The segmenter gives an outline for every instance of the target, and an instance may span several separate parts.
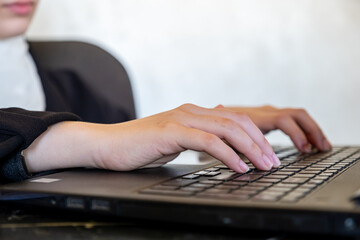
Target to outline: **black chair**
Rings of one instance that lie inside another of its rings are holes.
[[[133,94],[129,78],[127,72],[120,62],[107,52],[96,46],[84,42],[66,41],[29,41],[30,51],[35,58],[35,62],[40,63],[42,69],[58,71],[58,70],[71,69],[87,83],[82,83],[88,88],[94,91],[113,106],[119,109],[127,115],[126,120],[136,119],[136,115]],[[106,120],[105,122],[112,122]]]

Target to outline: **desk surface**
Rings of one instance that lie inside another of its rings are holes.
[[[72,212],[56,211],[46,209],[25,207],[4,202],[0,202],[0,239],[4,240],[9,239],[13,240],[32,239],[40,240],[45,239],[58,240],[71,240],[75,239],[80,240],[104,239],[108,240],[117,239],[136,240],[147,239],[160,239],[193,240],[204,239],[225,240],[229,239],[250,240],[277,240],[324,239],[331,240],[340,239],[339,237],[319,236],[314,236],[294,234],[259,232],[256,233],[237,229],[232,229],[186,226],[177,224],[173,224],[125,219],[113,219],[97,216],[89,216]]]

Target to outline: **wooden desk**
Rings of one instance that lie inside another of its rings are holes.
[[[324,239],[331,240],[340,239],[339,237],[315,236],[262,232],[254,232],[235,229],[230,229],[207,227],[198,227],[164,223],[114,218],[80,214],[72,212],[57,211],[39,208],[32,208],[0,201],[0,239],[5,240],[9,239],[14,240],[29,240],[33,239],[40,240],[46,239],[57,240],[97,240],[104,239],[108,240],[119,239],[133,240],[152,239],[156,240],[160,239],[193,240],[209,239],[220,240],[234,239],[245,240],[277,240]]]

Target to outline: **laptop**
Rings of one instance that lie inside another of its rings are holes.
[[[162,167],[125,172],[118,172],[94,169],[73,169],[31,179],[22,182],[7,184],[0,187],[1,200],[12,200],[30,204],[97,214],[200,225],[244,229],[262,230],[355,236],[360,234],[360,162],[360,147],[352,146],[338,146],[327,152],[313,152],[309,154],[302,154],[292,147],[273,147],[282,162],[281,167],[265,171],[256,170],[249,161],[250,171],[243,174],[234,172],[215,159],[205,154],[200,154],[200,164],[167,164]]]

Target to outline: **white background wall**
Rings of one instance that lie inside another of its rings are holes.
[[[135,93],[138,113],[140,117],[166,110],[188,102],[211,108],[220,103],[226,105],[257,105],[270,104],[282,107],[305,107],[319,123],[332,142],[336,144],[360,143],[360,1],[356,0],[149,0],[42,0],[28,36],[33,39],[70,39],[83,40],[98,44],[111,52],[125,65],[131,77]],[[276,133],[269,136],[272,143],[288,143],[288,138]]]

